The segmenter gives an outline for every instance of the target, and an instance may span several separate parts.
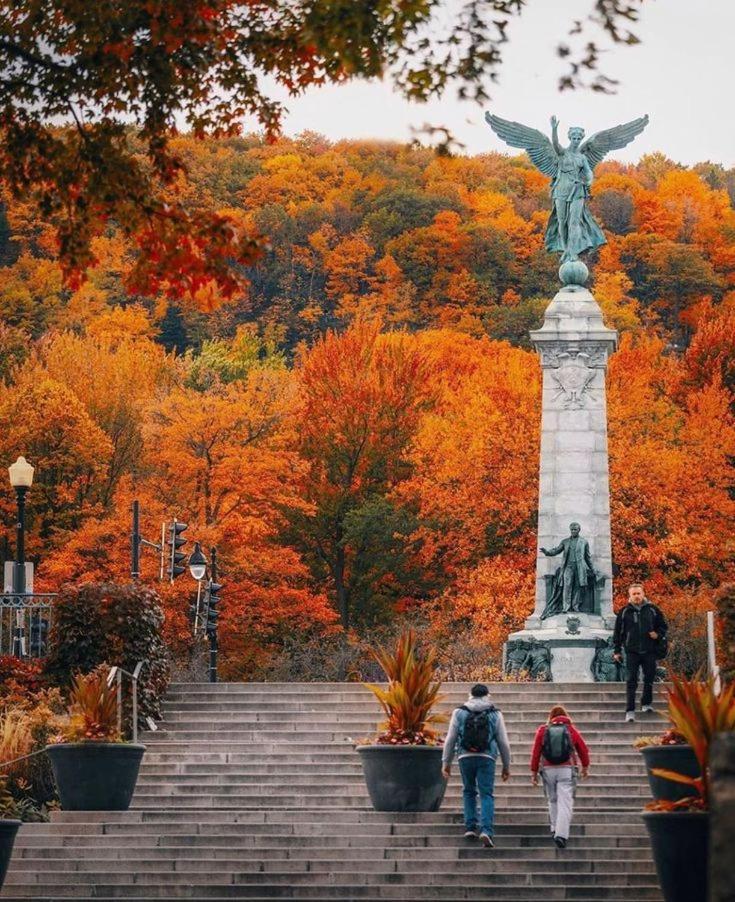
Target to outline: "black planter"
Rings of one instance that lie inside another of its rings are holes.
[[[359,747],[367,787],[374,808],[378,811],[436,811],[440,808],[447,782],[441,774],[442,747],[432,746],[407,746],[371,745]]]
[[[145,751],[145,745],[129,743],[90,743],[62,743],[47,746],[46,750],[50,757],[63,810],[78,811],[123,811],[128,809],[136,785],[140,763]]]
[[[647,770],[649,783],[654,800],[678,801],[683,798],[697,796],[695,788],[653,775],[651,770],[660,768],[675,771],[689,777],[699,777],[701,773],[700,767],[690,745],[654,745],[645,747],[640,750],[643,756]]]
[[[2,888],[9,864],[17,831],[21,825],[21,821],[8,819],[0,819],[0,890]]]
[[[667,812],[647,811],[642,814],[649,833],[655,863],[665,902],[707,902],[708,888],[709,812],[683,811]]]

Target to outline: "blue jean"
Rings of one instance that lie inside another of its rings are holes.
[[[489,757],[479,756],[465,756],[459,759],[459,766],[463,782],[464,817],[466,829],[474,831],[477,827],[477,795],[479,789],[480,799],[480,822],[481,832],[493,836],[494,803],[495,760]]]

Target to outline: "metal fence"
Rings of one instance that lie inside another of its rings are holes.
[[[53,613],[53,600],[56,594],[31,594],[19,595],[6,593],[0,596],[0,655],[11,655],[32,659],[45,657],[47,653]]]

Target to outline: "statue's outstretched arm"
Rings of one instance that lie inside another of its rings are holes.
[[[649,122],[649,118],[647,114],[642,117],[631,121],[599,132],[593,135],[581,145],[580,152],[585,155],[592,169],[599,164],[609,151],[620,149],[633,141],[645,128]]]
[[[552,141],[552,145],[556,153],[560,156],[563,152],[563,149],[558,139],[558,120],[555,115],[551,117]]]
[[[538,130],[491,114],[486,112],[485,117],[492,130],[509,146],[525,149],[534,165],[543,173],[552,177],[556,175],[558,163],[558,155],[548,137]]]
[[[564,551],[564,546],[563,542],[554,548],[550,549],[541,548],[540,550],[547,556],[556,556]]]

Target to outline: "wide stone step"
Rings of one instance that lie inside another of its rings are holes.
[[[75,873],[130,876],[143,875],[137,882],[142,884],[150,874],[195,874],[217,882],[235,883],[239,873],[326,874],[344,872],[355,874],[416,874],[422,877],[429,871],[433,874],[462,873],[510,874],[523,872],[525,876],[574,872],[580,874],[653,874],[651,861],[628,858],[621,861],[576,857],[570,848],[565,856],[549,854],[521,855],[518,849],[499,855],[480,848],[475,855],[452,859],[432,857],[431,867],[427,869],[427,858],[381,858],[349,855],[323,857],[279,858],[260,855],[220,858],[215,863],[209,859],[136,857],[133,861],[106,857],[88,857],[83,860],[70,856],[66,858],[45,858],[42,872],[28,859],[20,858],[14,864],[9,883],[22,883],[32,875],[36,882],[47,883],[49,877],[59,875],[64,879]]]
[[[462,879],[465,885],[481,885],[490,882],[496,885],[542,886],[549,885],[562,885],[569,881],[569,874],[563,869],[556,871],[541,865],[535,870],[508,867],[507,863],[493,859],[489,852],[483,868],[475,868],[466,872]],[[243,868],[230,874],[211,868],[195,872],[197,885],[268,884],[327,884],[335,881],[338,870],[330,877],[329,872],[300,869],[284,869],[273,873]],[[463,874],[461,866],[448,869],[441,867],[441,863],[428,874],[425,867],[415,871],[397,870],[397,862],[387,862],[384,870],[367,869],[364,865],[349,873],[350,880],[356,883],[371,884],[406,882],[414,885],[448,883]],[[634,871],[624,871],[613,866],[600,871],[575,871],[573,878],[575,883],[588,886],[631,886],[650,885],[653,881],[653,874]],[[47,873],[14,870],[6,875],[6,886],[36,884],[43,886],[78,886],[81,872],[60,870]],[[138,888],[164,880],[171,886],[191,884],[191,873],[171,871],[154,873],[141,872],[135,881]],[[124,885],[133,883],[130,872],[114,872],[106,866],[97,871],[84,872],[84,882],[96,884]]]
[[[181,796],[196,795],[220,795],[226,793],[250,795],[255,788],[262,788],[263,784],[250,780],[238,783],[228,780],[220,782],[213,782],[204,787],[200,782],[154,781],[139,785],[135,795],[136,799],[152,796],[177,794]],[[367,792],[364,781],[356,780],[351,782],[320,783],[296,782],[285,785],[281,782],[273,782],[268,786],[267,793],[260,792],[256,793],[265,797],[288,796],[303,794],[323,794],[327,801],[338,807],[339,799],[334,797],[341,793],[364,796]],[[584,782],[578,789],[576,803],[586,799],[603,800],[600,795],[612,798],[621,803],[630,798],[633,804],[639,795],[650,793],[647,785],[631,785],[623,789],[617,783],[602,783],[592,788]],[[530,786],[530,781],[505,783],[495,788],[496,804],[513,799],[537,799],[545,805],[542,788]],[[462,792],[461,780],[457,778],[448,782],[447,793]],[[600,792],[593,792],[595,787]]]
[[[373,731],[382,719],[380,714],[342,714],[323,717],[307,712],[278,716],[271,713],[262,715],[252,712],[222,712],[213,718],[210,714],[200,717],[193,711],[167,715],[159,724],[159,731],[185,730],[194,728],[215,730],[219,728],[232,729],[235,724],[241,729],[317,729],[327,732],[340,729]],[[621,709],[596,717],[574,718],[574,724],[583,734],[589,730],[598,731],[602,729],[625,727],[624,714]],[[545,719],[542,715],[525,717],[516,712],[513,716],[504,714],[505,728],[534,732]],[[632,729],[640,729],[646,725],[658,727],[667,722],[663,716],[648,713],[636,722]],[[446,731],[447,724],[438,724],[437,731]]]
[[[155,734],[157,743],[167,740],[182,742],[231,742],[235,743],[262,742],[298,743],[341,742],[361,738],[359,733],[355,736],[348,736],[344,730],[339,731],[319,728],[310,729],[304,728],[293,729],[275,728],[262,725],[257,729],[253,726],[249,728],[223,725],[219,728],[190,728],[174,729],[162,728]],[[633,740],[637,734],[634,725],[626,726],[622,724],[611,724],[605,729],[598,728],[585,731],[585,740],[589,743],[618,741],[622,743]],[[518,729],[513,725],[508,725],[507,731],[509,742],[529,742],[535,731]],[[374,731],[369,729],[367,736]],[[142,741],[149,742],[147,737]]]
[[[264,786],[283,785],[284,774],[282,770],[266,771],[262,769],[240,770],[229,768],[225,770],[205,765],[181,765],[176,770],[166,765],[141,768],[138,786],[153,784],[160,785],[236,785],[257,782]],[[338,771],[318,771],[311,769],[306,773],[300,773],[298,779],[289,779],[289,787],[310,786],[328,789],[365,783],[359,761],[357,765]],[[642,769],[633,772],[619,767],[614,775],[609,768],[602,769],[595,768],[581,788],[601,790],[641,785]],[[513,774],[505,787],[511,787],[528,781],[528,771],[520,769],[524,762],[518,762],[518,772]]]
[[[463,861],[486,856],[488,852],[473,840],[462,840],[456,845],[432,846],[418,845],[388,846],[383,837],[363,836],[364,842],[338,842],[339,837],[331,837],[328,846],[321,840],[295,846],[292,840],[278,845],[275,838],[269,843],[261,843],[257,847],[234,844],[235,836],[225,845],[189,845],[183,864],[180,843],[153,846],[141,840],[139,846],[116,847],[109,842],[94,843],[86,837],[79,838],[90,843],[90,850],[82,862],[74,844],[38,845],[17,843],[13,861],[18,868],[38,867],[39,859],[52,859],[48,866],[53,868],[60,862],[63,869],[81,869],[100,855],[105,862],[120,862],[131,865],[138,861],[167,861],[177,866],[188,867],[188,862],[213,860],[240,863],[245,860],[276,861],[322,861],[403,859],[432,863],[436,861]],[[548,836],[530,838],[534,842],[522,842],[523,838],[504,834],[498,836],[496,846],[492,853],[494,858],[535,861],[576,860],[602,863],[609,861],[624,863],[638,861],[652,867],[648,850],[642,847],[635,837],[628,838],[628,845],[603,844],[604,838],[587,837],[582,841],[572,842],[566,850],[559,850],[549,840]],[[141,852],[131,861],[131,848],[138,848]],[[621,857],[621,847],[626,850]]]
[[[301,716],[322,719],[337,718],[342,716],[368,718],[381,717],[381,710],[376,702],[368,699],[363,702],[356,701],[318,704],[313,702],[303,702],[296,703],[285,700],[276,704],[267,704],[251,702],[191,701],[164,704],[162,711],[164,720],[170,717],[195,713],[212,719],[230,714],[241,716],[284,718]],[[612,700],[584,700],[578,703],[569,703],[565,706],[574,722],[587,718],[596,719],[597,715],[615,717],[626,712],[625,696]],[[506,718],[519,718],[544,722],[554,701],[550,699],[548,703],[512,702],[496,705]],[[666,705],[654,702],[654,712],[636,711],[636,716],[643,719],[655,716],[666,716]],[[437,712],[447,716],[467,700],[458,699],[456,703],[437,705]]]
[[[310,886],[275,885],[173,886],[167,883],[146,886],[144,892],[138,886],[119,886],[107,884],[86,886],[12,887],[12,895],[4,890],[1,897],[5,902],[32,897],[37,902],[54,902],[62,898],[109,900],[122,898],[146,900],[157,899],[248,899],[254,902],[271,902],[273,898],[359,900],[444,900],[455,902],[459,900],[492,900],[496,902],[524,902],[541,897],[549,902],[602,902],[657,902],[662,898],[656,884],[634,886],[592,886],[570,881],[558,886],[497,886],[486,879],[476,884],[457,886],[456,880],[446,885],[423,886],[419,889],[415,884],[375,886],[371,885],[334,883]],[[399,882],[394,878],[391,883]]]
[[[150,849],[187,846],[192,849],[266,848],[271,849],[281,848],[293,854],[301,850],[311,855],[314,849],[321,851],[326,847],[337,849],[376,848],[383,850],[412,850],[427,849],[459,854],[472,847],[472,841],[465,840],[462,825],[458,822],[447,832],[436,834],[429,833],[395,834],[389,831],[377,832],[371,828],[334,834],[312,829],[308,833],[297,826],[292,830],[269,823],[267,832],[255,832],[242,828],[192,831],[191,827],[173,832],[164,825],[156,831],[147,830],[103,833],[99,831],[80,832],[62,827],[52,834],[30,833],[25,828],[18,836],[15,848],[104,848],[107,855],[109,849],[132,847]],[[626,822],[625,836],[610,836],[609,831],[576,821],[572,824],[571,835],[577,847],[606,850],[606,854],[620,854],[617,849],[627,849],[631,846],[648,853],[648,846],[640,841],[646,832],[639,817],[636,823]],[[495,834],[500,848],[550,848],[548,822],[540,817],[536,823],[520,822],[513,824],[500,822],[495,824]]]
[[[361,836],[365,834],[365,826],[358,822],[341,823],[338,830],[325,830],[323,822],[298,822],[291,824],[273,819],[266,823],[239,824],[235,822],[210,820],[205,824],[197,824],[206,813],[216,816],[235,813],[230,811],[216,812],[196,812],[196,818],[187,810],[179,810],[183,819],[176,822],[147,821],[143,823],[117,823],[104,825],[104,833],[109,836],[125,835],[161,837],[184,836],[193,837],[206,836],[218,838],[247,835],[276,837],[281,836],[290,837],[297,844],[302,837]],[[581,836],[606,836],[614,817],[615,829],[629,836],[635,834],[646,836],[640,813],[613,809],[602,812],[588,811],[573,824],[573,834]],[[386,837],[416,837],[423,840],[430,837],[459,838],[461,833],[459,818],[455,822],[439,824],[385,824],[382,831],[378,825],[370,825],[369,833]],[[543,811],[502,812],[495,824],[496,834],[501,835],[508,831],[521,835],[528,833],[542,836],[548,833],[548,819]],[[38,825],[34,831],[37,835],[99,836],[103,831],[99,824],[77,824],[66,830],[54,823],[51,829],[43,830],[44,825]],[[289,809],[271,809],[270,814],[288,817]],[[385,842],[391,844],[398,841],[391,838]],[[162,811],[162,816],[171,813]]]

